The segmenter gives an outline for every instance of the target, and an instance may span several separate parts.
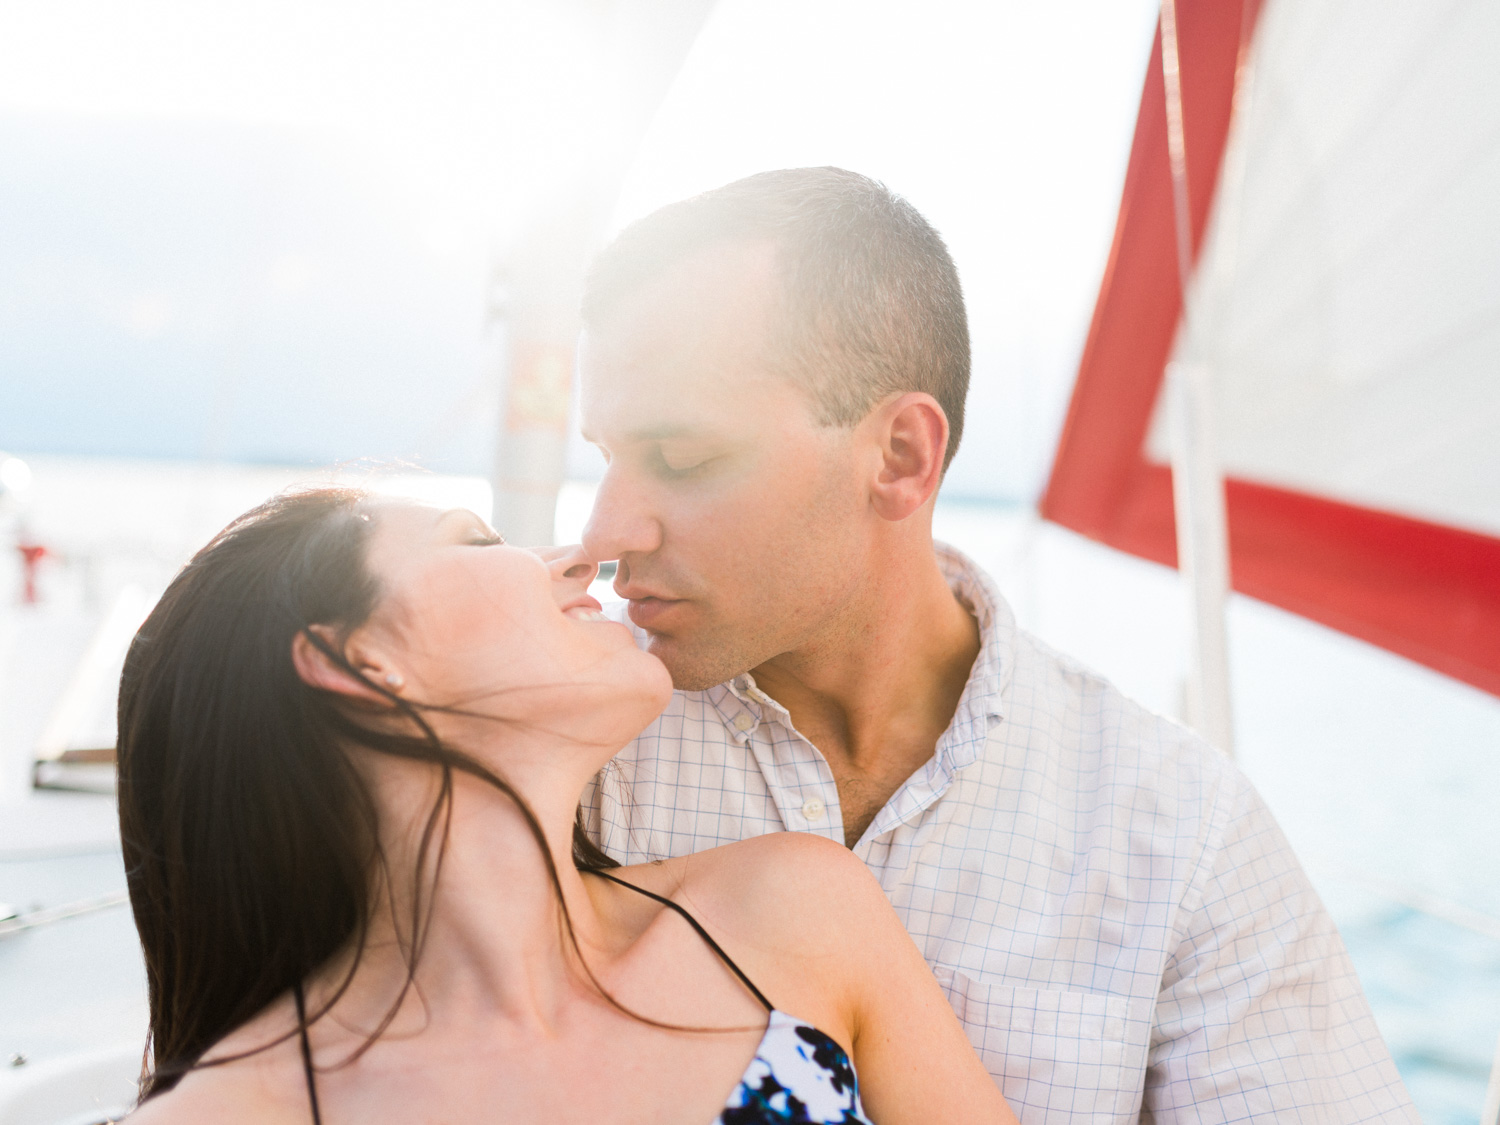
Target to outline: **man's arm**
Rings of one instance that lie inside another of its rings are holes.
[[[1375,1023],[1338,932],[1268,810],[1249,784],[1235,776],[1221,794],[1202,865],[1181,906],[1176,949],[1165,968],[1153,1031],[1141,1117],[1144,1122],[1419,1122]]]

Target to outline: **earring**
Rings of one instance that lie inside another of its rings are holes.
[[[402,676],[395,672],[391,672],[385,675],[384,679],[384,683],[394,691],[399,691],[404,685],[404,680]]]

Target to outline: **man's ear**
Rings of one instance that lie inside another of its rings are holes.
[[[364,702],[390,705],[388,698],[363,682],[330,657],[308,634],[313,633],[333,651],[340,651],[341,643],[335,632],[327,626],[313,625],[297,633],[292,640],[292,659],[299,677],[310,686]],[[373,681],[382,682],[391,671],[354,656],[349,661]]]
[[[870,421],[876,424],[875,438],[880,442],[881,465],[872,488],[872,500],[879,515],[890,522],[904,520],[921,508],[936,492],[941,482],[949,432],[948,420],[942,408],[932,396],[921,392],[911,392],[899,396],[877,408]]]

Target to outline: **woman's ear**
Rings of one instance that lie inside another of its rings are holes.
[[[335,632],[327,626],[313,625],[298,632],[292,640],[292,659],[299,677],[310,686],[369,703],[390,704],[387,697],[362,681],[329,656],[322,646],[314,641],[313,635],[334,651],[339,651],[341,644]],[[401,684],[399,674],[356,658],[349,661],[373,681],[389,683],[393,691],[398,691]]]

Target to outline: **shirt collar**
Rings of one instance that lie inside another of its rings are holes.
[[[933,543],[939,567],[955,595],[974,616],[979,628],[981,646],[950,724],[938,742],[933,764],[948,773],[963,768],[978,759],[992,726],[1003,719],[1005,693],[1014,663],[1016,624],[1012,613],[992,578],[959,551],[945,543]]]
[[[1013,663],[1016,627],[1012,612],[989,575],[958,550],[940,542],[933,543],[939,567],[954,594],[974,616],[980,629],[981,646],[950,725],[940,738],[931,765],[948,776],[978,759],[992,726],[1003,718],[1003,697]],[[790,716],[782,706],[759,689],[748,671],[705,693],[734,739],[744,743],[760,722],[774,717],[790,728]]]
[[[780,720],[789,730],[792,726],[790,715],[782,705],[759,689],[751,673],[746,672],[708,690],[705,694],[720,716],[731,736],[741,743],[745,742],[764,719],[772,718]]]

